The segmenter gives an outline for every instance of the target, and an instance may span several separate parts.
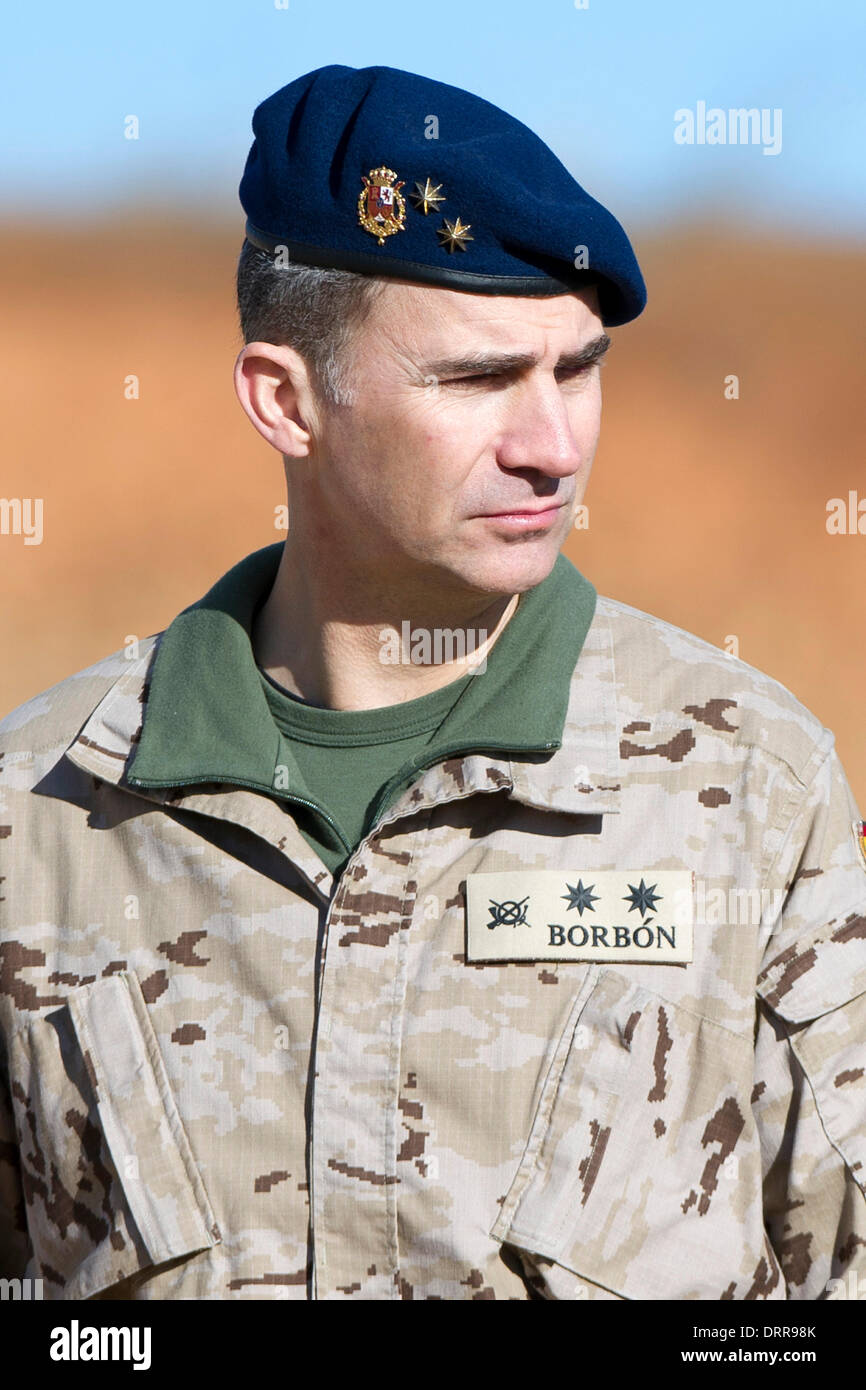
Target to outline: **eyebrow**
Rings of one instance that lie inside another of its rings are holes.
[[[531,368],[540,361],[539,354],[521,353],[502,354],[491,352],[480,352],[458,357],[437,359],[426,364],[421,370],[425,378],[431,376],[441,378],[463,375],[488,375],[514,373]],[[611,346],[611,340],[607,334],[602,334],[586,344],[579,350],[560,355],[555,370],[573,370],[594,364],[602,358]]]

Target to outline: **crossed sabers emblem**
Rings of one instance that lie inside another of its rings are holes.
[[[492,929],[499,925],[511,924],[513,927],[522,924],[532,927],[526,920],[526,905],[529,899],[529,894],[523,899],[518,901],[508,900],[499,903],[491,899],[489,909],[492,919],[487,925],[488,929]]]

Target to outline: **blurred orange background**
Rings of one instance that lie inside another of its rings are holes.
[[[668,236],[632,237],[649,287],[649,307],[635,323],[612,331],[614,346],[604,371],[605,409],[601,440],[588,492],[590,529],[573,533],[566,552],[599,590],[697,633],[720,648],[733,635],[741,659],[781,680],[834,734],[860,809],[866,815],[866,742],[863,737],[865,536],[827,534],[827,501],[856,489],[866,499],[862,413],[866,255],[858,248],[748,236],[713,223]],[[3,583],[0,714],[126,643],[160,630],[243,555],[286,535],[274,529],[274,509],[283,502],[281,458],[254,433],[235,399],[231,376],[240,341],[234,305],[234,272],[241,239],[240,227],[202,229],[137,215],[116,222],[51,229],[8,225],[0,234],[3,314],[0,338],[6,404],[2,496],[44,499],[44,542],[26,547],[22,536],[0,535]],[[124,399],[124,378],[139,376],[140,399]],[[725,399],[725,377],[739,377],[739,400]]]

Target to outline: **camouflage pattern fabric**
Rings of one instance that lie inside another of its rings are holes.
[[[419,774],[362,841],[336,884],[283,807],[265,795],[223,784],[146,792],[124,785],[140,729],[157,637],[133,661],[118,653],[30,701],[3,721],[0,772],[2,1083],[0,1087],[0,1275],[42,1277],[46,1298],[589,1299],[783,1300],[845,1297],[843,1282],[866,1274],[866,877],[856,807],[828,731],[780,684],[691,635],[602,596],[574,673],[561,749],[549,756],[457,756]],[[686,964],[570,960],[466,963],[465,883],[471,874],[559,869],[569,884],[608,870],[689,870],[695,879],[694,957]]]

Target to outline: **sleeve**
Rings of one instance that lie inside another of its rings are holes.
[[[785,1277],[788,1299],[818,1300],[866,1297],[866,858],[862,849],[860,814],[833,745],[833,736],[825,730],[826,744],[813,779],[800,794],[769,880],[779,885],[782,907],[768,941],[759,972],[753,1105],[761,1141],[765,1230]]]
[[[7,1081],[2,1064],[0,1064],[0,1279],[20,1278],[25,1276],[31,1252],[29,1244],[20,1169],[18,1142]]]

